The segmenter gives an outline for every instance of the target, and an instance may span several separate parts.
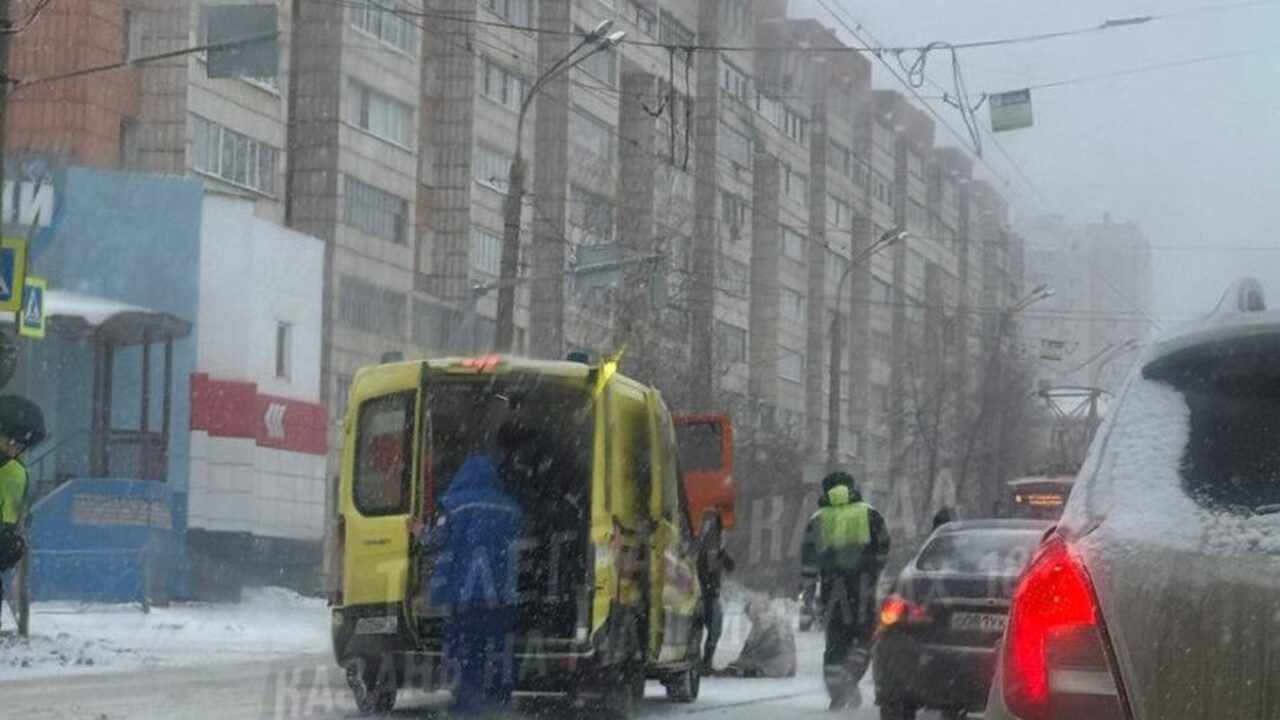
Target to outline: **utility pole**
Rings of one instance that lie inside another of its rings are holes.
[[[0,217],[3,217],[3,206],[12,202],[5,191],[5,178],[7,114],[7,105],[11,83],[9,74],[11,41],[13,37],[13,24],[11,18],[12,4],[10,0],[0,0]],[[28,637],[29,629],[30,550],[28,549],[19,566],[16,579],[16,602],[17,629],[21,637]],[[19,517],[24,534],[26,529],[25,517]],[[15,292],[21,292],[21,288],[15,288]],[[26,510],[24,505],[22,512],[24,516]]]
[[[13,36],[13,24],[10,17],[12,4],[10,0],[0,0],[0,194],[4,191],[6,150],[7,106],[11,81],[9,74],[11,41]]]

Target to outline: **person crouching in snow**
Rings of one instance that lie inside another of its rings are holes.
[[[795,638],[791,627],[782,614],[776,611],[768,600],[761,598],[754,598],[748,602],[745,611],[752,626],[739,657],[717,675],[732,677],[759,678],[786,678],[795,676],[797,667]]]

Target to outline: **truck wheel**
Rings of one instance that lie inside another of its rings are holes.
[[[381,672],[381,664],[375,661],[369,662],[359,660],[346,668],[347,681],[353,693],[357,709],[363,715],[388,715],[394,708],[398,691],[393,680]]]

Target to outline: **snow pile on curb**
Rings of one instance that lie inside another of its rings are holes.
[[[0,680],[145,668],[240,662],[293,654],[328,651],[331,645],[325,600],[305,597],[277,588],[246,589],[242,602],[233,604],[177,603],[145,613],[136,605],[81,604],[72,602],[43,602],[33,605],[30,637],[25,639],[12,635],[0,635]],[[6,629],[13,628],[6,611]]]

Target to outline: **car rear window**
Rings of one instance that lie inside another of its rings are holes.
[[[1148,376],[1172,386],[1182,395],[1190,412],[1179,472],[1185,490],[1197,502],[1212,509],[1237,512],[1277,509],[1280,504],[1280,367],[1280,337],[1256,336],[1207,346],[1148,370]]]
[[[1026,564],[1035,550],[1043,533],[1035,530],[974,530],[947,533],[933,537],[920,553],[916,563],[918,570],[934,572],[1016,575]]]

